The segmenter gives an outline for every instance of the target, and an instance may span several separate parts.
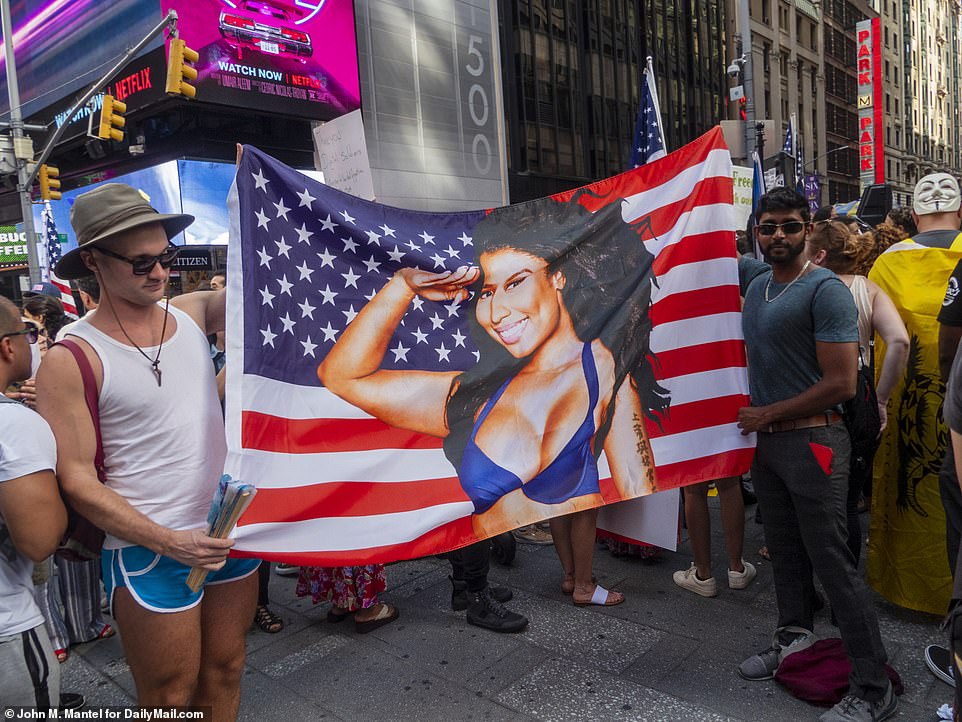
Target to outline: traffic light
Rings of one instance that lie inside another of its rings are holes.
[[[189,98],[194,98],[196,94],[196,88],[188,82],[196,79],[198,74],[196,69],[188,63],[196,63],[199,59],[199,54],[194,50],[189,48],[182,39],[174,38],[170,43],[166,84],[166,93],[182,95]]]
[[[123,130],[126,121],[122,114],[126,111],[126,104],[114,99],[112,95],[106,94],[103,99],[98,133],[98,137],[102,139],[112,139],[119,142],[123,140],[124,134]]]
[[[60,200],[62,196],[60,191],[61,183],[59,179],[59,168],[44,164],[40,166],[39,175],[40,194],[43,201],[56,200]]]
[[[739,113],[741,121],[747,121],[747,98],[743,97],[739,99]]]

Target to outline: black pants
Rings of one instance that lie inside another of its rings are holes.
[[[950,569],[957,570],[956,561],[962,541],[962,490],[959,485],[959,481],[954,468],[954,460],[951,454],[947,452],[947,462],[942,467],[939,477],[939,489],[946,516],[946,546]]]
[[[488,584],[487,577],[489,569],[490,551],[490,541],[484,540],[452,552],[448,553],[447,557],[452,567],[452,576],[454,580],[466,582],[468,591],[472,593],[477,593],[485,589]]]
[[[876,614],[865,585],[857,571],[853,555],[847,544],[846,502],[849,485],[850,440],[844,424],[837,423],[826,427],[776,433],[759,433],[752,477],[762,514],[766,543],[771,554],[778,611],[778,627],[795,625],[812,631],[814,590],[811,571],[818,574],[836,614],[840,633],[851,663],[850,693],[872,702],[882,697],[889,684],[884,669],[887,656],[881,640]]]
[[[269,603],[269,595],[268,591],[270,578],[271,563],[266,561],[262,561],[258,570],[258,606],[267,606]]]

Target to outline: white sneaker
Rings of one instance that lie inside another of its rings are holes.
[[[742,564],[745,569],[741,572],[736,572],[728,569],[728,581],[730,589],[740,590],[748,587],[755,578],[757,574],[755,566],[748,562],[742,559]]]
[[[683,571],[677,571],[673,573],[673,579],[674,583],[682,588],[705,597],[716,597],[718,592],[715,578],[711,577],[706,580],[702,580],[698,579],[695,565],[693,562],[688,569]]]

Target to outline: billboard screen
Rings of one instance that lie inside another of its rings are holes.
[[[198,55],[197,100],[321,120],[328,120],[361,107],[353,0],[161,0],[161,11],[177,10],[179,35]]]
[[[11,0],[11,11],[19,89],[25,119],[92,84],[138,39],[146,35],[161,19],[158,0],[113,0],[106,2],[95,0]],[[0,52],[0,109],[6,114],[9,110],[4,57]],[[159,37],[147,48],[158,47],[162,41]]]
[[[235,164],[189,160],[173,160],[126,174],[104,178],[81,188],[65,191],[61,200],[50,202],[56,228],[63,238],[63,253],[77,247],[77,239],[69,221],[70,210],[77,196],[108,182],[126,183],[145,192],[152,206],[161,213],[186,213],[195,216],[195,222],[171,240],[178,245],[226,245],[228,238],[228,218],[227,199],[235,173]],[[0,266],[6,261],[21,263],[20,256],[27,252],[11,234],[3,235],[4,228],[0,226]],[[35,228],[43,229],[42,213],[44,206],[36,203],[33,207]],[[301,171],[307,176],[323,182],[323,175],[315,171]]]

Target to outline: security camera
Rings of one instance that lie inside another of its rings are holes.
[[[733,63],[729,65],[727,69],[727,73],[730,77],[734,78],[738,77],[740,72],[740,68],[737,63],[733,62]]]

